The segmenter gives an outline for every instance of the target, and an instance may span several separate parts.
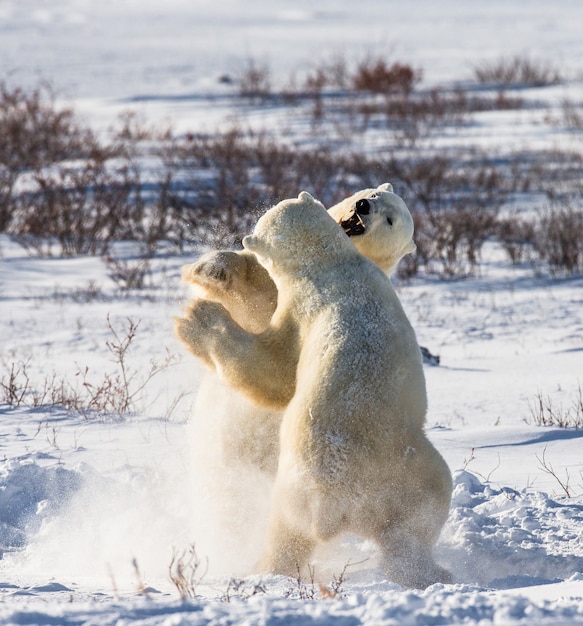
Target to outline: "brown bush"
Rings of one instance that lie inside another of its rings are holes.
[[[266,205],[271,205],[280,199],[297,195],[298,182],[297,159],[297,152],[291,148],[278,142],[274,139],[265,135],[260,135],[255,142],[253,148],[253,159],[256,163],[266,192],[264,200]]]
[[[459,206],[432,216],[427,227],[421,231],[421,236],[424,240],[426,251],[428,258],[427,266],[429,270],[447,277],[461,277],[474,274],[479,266],[480,256],[482,247],[487,238],[493,233],[496,222],[496,211],[487,210],[483,207],[467,206]]]
[[[131,199],[131,194],[136,183],[127,167],[111,170],[104,154],[96,155],[77,165],[62,165],[57,168],[36,173],[33,178],[32,188],[20,197],[11,233],[24,245],[40,254],[51,256],[54,242],[59,246],[59,254],[63,256],[82,254],[105,254],[112,239],[134,238],[133,226],[140,221],[141,216],[135,214],[137,206]]]
[[[500,59],[490,63],[484,63],[474,68],[474,75],[477,81],[483,84],[490,84],[506,86],[529,86],[538,87],[557,84],[562,81],[559,71],[547,62],[533,60],[527,57],[518,55],[513,57]]]
[[[375,59],[369,58],[360,63],[357,68],[355,73],[352,77],[352,85],[354,89],[369,92],[383,94],[394,94],[409,95],[420,80],[422,75],[420,70],[415,70],[409,65],[395,62],[390,65],[383,59],[379,58]]]
[[[239,93],[242,97],[254,99],[263,99],[271,93],[271,68],[267,62],[260,62],[252,58],[248,58],[240,70],[238,74],[237,80],[239,88]]]
[[[183,225],[183,230],[190,240],[212,245],[231,246],[239,244],[243,236],[250,232],[260,214],[269,206],[286,197],[296,196],[302,189],[309,190],[325,203],[338,200],[338,181],[342,179],[345,171],[344,158],[324,149],[299,150],[288,147],[263,134],[244,133],[237,128],[212,136],[190,136],[173,143],[165,155],[166,168],[171,174],[173,182],[168,186],[167,195],[173,207],[175,220]]]
[[[478,269],[482,247],[485,241],[495,233],[498,213],[504,198],[504,192],[497,173],[494,168],[485,163],[471,161],[465,164],[444,156],[437,156],[431,159],[418,159],[414,161],[393,158],[385,167],[391,174],[390,178],[407,203],[414,216],[417,251],[415,258],[407,260],[402,271],[410,276],[422,267],[427,271],[445,277],[461,277],[473,274]]]
[[[307,147],[298,148],[266,133],[257,134],[237,128],[212,135],[188,135],[174,139],[169,131],[155,132],[129,115],[109,142],[98,141],[78,124],[71,112],[59,112],[41,90],[35,98],[5,89],[4,101],[16,104],[17,129],[44,127],[45,140],[37,150],[26,149],[25,140],[19,157],[8,163],[9,151],[1,144],[0,182],[6,176],[6,185],[10,220],[9,232],[37,253],[111,255],[111,242],[122,239],[137,241],[142,258],[126,268],[113,259],[108,267],[121,286],[139,286],[147,275],[147,262],[166,241],[181,250],[190,243],[230,247],[237,245],[266,207],[305,188],[329,206],[358,189],[390,180],[409,206],[415,218],[418,255],[405,259],[404,272],[412,274],[421,269],[444,276],[463,276],[477,271],[482,246],[487,237],[497,235],[515,263],[530,253],[556,271],[576,271],[581,262],[557,224],[574,232],[579,228],[575,209],[548,222],[539,218],[540,224],[500,222],[497,214],[508,193],[546,193],[554,206],[564,205],[574,190],[581,190],[581,155],[564,152],[520,155],[494,160],[477,150],[460,155],[443,151],[430,154],[417,150],[417,140],[448,124],[463,123],[466,113],[495,106],[494,98],[472,97],[467,92],[439,90],[412,93],[402,66],[370,61],[377,86],[385,80],[386,97],[378,97],[378,92],[341,92],[329,97],[320,92],[335,77],[321,65],[311,84],[326,117],[323,137],[314,136]],[[370,121],[380,128],[384,122],[392,134],[379,151],[359,150],[358,133],[365,132]],[[332,142],[325,132],[347,118],[346,141]],[[17,196],[13,192],[15,180],[25,172],[27,184]],[[363,122],[353,122],[352,111],[362,111]],[[560,171],[561,187],[555,183]],[[358,146],[352,152],[346,145]]]
[[[512,264],[516,265],[533,260],[535,233],[535,227],[532,221],[522,216],[499,218],[496,229],[496,236],[501,243],[509,258]]]
[[[583,271],[583,248],[581,244],[583,237],[583,209],[574,205],[570,198],[554,201],[549,205],[527,216],[511,217],[499,221],[496,233],[512,263],[529,262],[549,271],[553,276],[570,275]]]
[[[164,155],[165,166],[170,183],[165,190],[167,203],[172,207],[174,219],[182,225],[182,231],[189,240],[201,242],[210,245],[234,246],[248,233],[257,217],[257,208],[261,201],[260,190],[251,181],[251,165],[254,161],[252,151],[242,132],[236,129],[214,136],[190,135],[170,146]]]
[[[583,247],[581,243],[583,239],[583,209],[567,202],[565,203],[556,203],[542,209],[539,213],[535,230],[534,247],[541,260],[547,264],[552,274],[557,275],[565,274],[569,275],[583,271]]]
[[[68,108],[59,108],[55,105],[53,95],[48,86],[40,86],[28,92],[18,87],[12,88],[0,81],[0,232],[4,232],[8,227],[14,212],[13,195],[14,187],[20,175],[26,172],[36,171],[65,159],[73,159],[85,156],[93,148],[94,140],[91,132],[78,124],[72,110]]]
[[[329,59],[317,63],[307,74],[304,81],[304,86],[309,93],[315,90],[319,91],[326,87],[333,87],[341,89],[347,89],[351,81],[350,76],[350,71],[346,59],[343,55],[336,55]]]
[[[564,126],[573,131],[579,131],[583,130],[583,103],[576,104],[568,99],[564,99],[561,104]]]

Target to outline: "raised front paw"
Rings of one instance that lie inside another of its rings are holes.
[[[211,360],[211,354],[215,340],[221,335],[228,313],[221,304],[203,300],[193,300],[185,311],[183,317],[175,318],[175,334],[185,345],[189,351],[209,364]]]
[[[200,299],[196,299],[189,304],[185,311],[184,321],[190,330],[197,333],[207,333],[219,330],[224,327],[225,318],[230,316],[223,306],[214,302]]]
[[[232,288],[234,282],[238,280],[246,270],[245,260],[236,252],[228,251],[218,251],[205,255],[195,263],[183,266],[182,271],[182,279],[187,282],[203,288],[210,295],[218,295],[223,292]]]

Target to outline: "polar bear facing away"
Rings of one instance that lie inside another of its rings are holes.
[[[186,318],[177,320],[177,333],[192,351],[220,373],[229,384],[262,403],[284,410],[280,434],[280,450],[266,546],[260,565],[261,571],[292,575],[305,566],[316,545],[346,531],[377,541],[382,553],[384,567],[390,579],[403,585],[420,587],[448,579],[448,573],[433,561],[432,550],[447,516],[451,492],[451,476],[444,461],[426,437],[422,427],[426,408],[425,382],[417,340],[389,280],[375,264],[361,255],[320,203],[303,191],[298,198],[281,202],[259,220],[253,234],[242,242],[268,271],[278,290],[277,307],[267,329],[253,334],[240,327],[219,303],[194,301]]]

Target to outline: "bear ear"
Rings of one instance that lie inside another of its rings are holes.
[[[260,248],[259,243],[259,239],[252,235],[248,235],[243,238],[242,243],[243,247],[247,250],[254,252],[258,251]]]
[[[306,201],[315,202],[315,200],[311,194],[306,191],[301,191],[298,196],[298,199],[303,202],[308,202]]]
[[[393,192],[393,186],[389,183],[385,183],[377,187],[377,190],[382,191],[386,191]]]

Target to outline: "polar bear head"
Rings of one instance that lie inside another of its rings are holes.
[[[356,252],[352,243],[321,203],[312,197],[308,192],[302,191],[297,198],[284,200],[269,210],[258,220],[252,235],[243,238],[243,247],[258,256],[260,263],[270,269],[275,265],[288,271],[298,272],[314,263],[322,264],[327,259],[335,259],[349,251]]]
[[[393,271],[400,260],[407,254],[415,251],[416,247],[413,238],[414,225],[412,217],[404,201],[394,193],[390,183],[385,183],[374,189],[364,189],[329,209],[329,213],[342,227],[351,238],[353,243],[359,252],[373,261],[387,273]]]

